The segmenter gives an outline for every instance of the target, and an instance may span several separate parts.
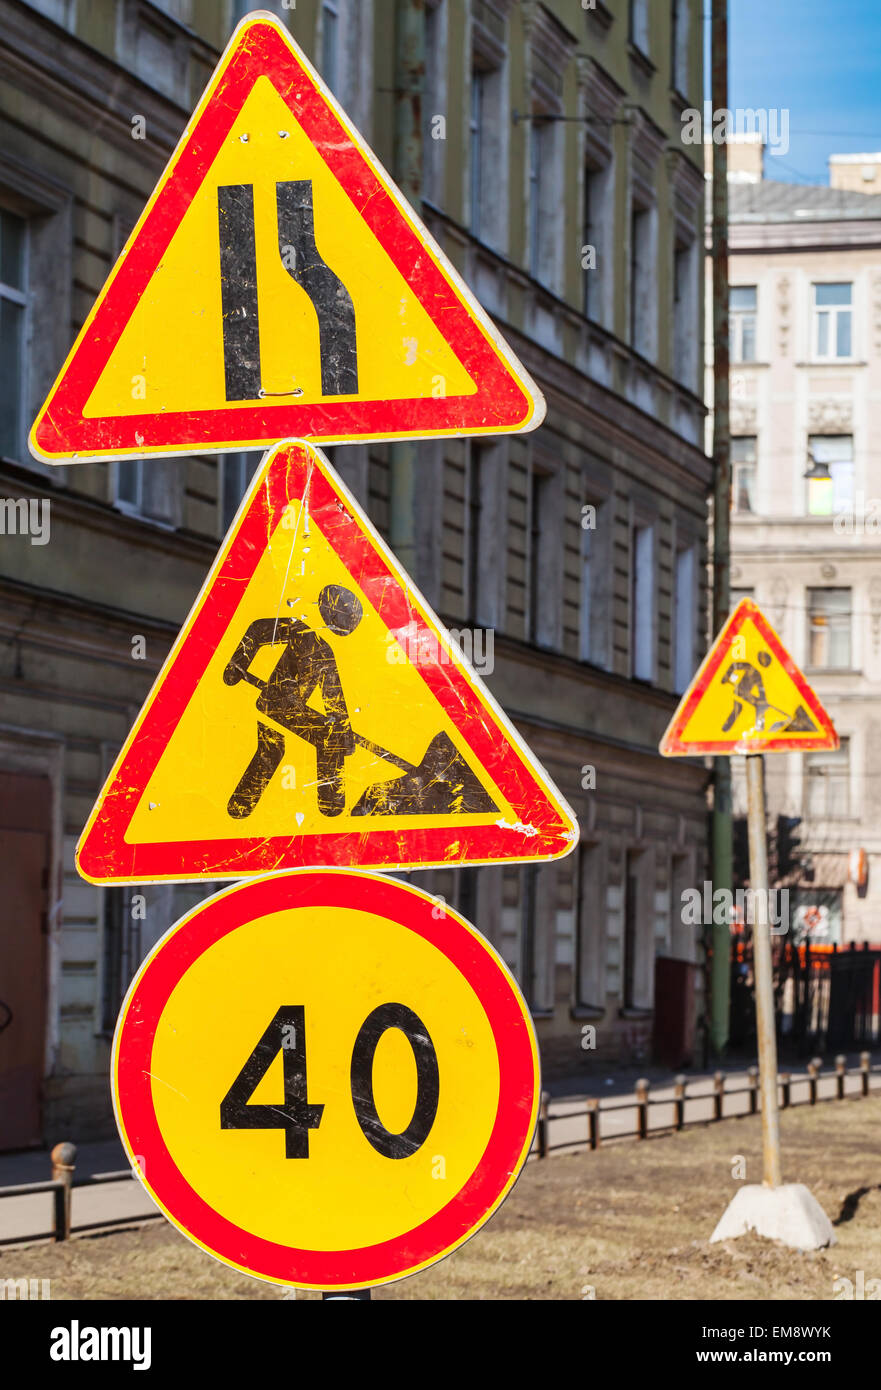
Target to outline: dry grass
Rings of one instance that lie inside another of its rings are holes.
[[[836,1275],[881,1277],[881,1097],[792,1109],[781,1116],[785,1179],[806,1182],[836,1225],[838,1244],[830,1250],[802,1255],[752,1236],[710,1247],[708,1236],[737,1186],[731,1175],[733,1155],[745,1156],[748,1181],[761,1181],[761,1138],[758,1118],[735,1119],[642,1143],[624,1142],[600,1151],[531,1162],[501,1211],[468,1245],[430,1270],[377,1292],[376,1298],[580,1300],[591,1285],[597,1299],[830,1300]],[[0,1252],[0,1276],[51,1277],[53,1299],[279,1299],[282,1290],[238,1274],[209,1258],[164,1223],[157,1222],[135,1231]]]

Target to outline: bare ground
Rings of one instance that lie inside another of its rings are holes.
[[[593,1154],[583,1152],[530,1162],[503,1208],[469,1243],[432,1269],[375,1292],[376,1298],[428,1300],[577,1300],[586,1297],[620,1300],[831,1300],[836,1276],[881,1278],[881,1097],[789,1109],[781,1117],[785,1180],[806,1182],[835,1225],[838,1244],[830,1250],[801,1254],[752,1236],[710,1247],[708,1238],[736,1187],[731,1168],[738,1154],[746,1160],[746,1181],[761,1181],[761,1137],[758,1117],[735,1119],[641,1142],[620,1142]],[[53,1299],[279,1299],[285,1291],[237,1273],[203,1254],[163,1220],[138,1229],[102,1236],[0,1251],[0,1277],[51,1278]]]

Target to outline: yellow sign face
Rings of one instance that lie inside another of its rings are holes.
[[[512,1185],[529,1149],[538,1110],[538,1053],[527,1009],[503,963],[470,925],[423,892],[378,876],[328,870],[274,875],[211,897],[175,926],[144,962],[123,1005],[114,1043],[114,1098],[122,1140],[148,1191],[176,1225],[211,1254],[256,1277],[301,1287],[362,1287],[393,1280],[425,1266],[463,1242],[494,1211]]]
[[[668,756],[710,753],[748,754],[837,748],[840,742],[829,717],[806,680],[755,603],[744,598],[731,615],[684,696],[660,745],[660,752]]]
[[[357,312],[358,332],[375,351],[361,353],[356,391],[344,394],[380,401],[431,395],[433,383],[443,381],[448,395],[473,395],[475,385],[419,302],[416,295],[373,236],[364,236],[362,218],[267,77],[258,78],[154,275],[147,292],[137,304],[85,408],[87,417],[220,409],[227,406],[223,334],[216,331],[223,317],[220,256],[211,260],[205,252],[218,238],[218,191],[226,187],[253,186],[253,220],[262,390],[280,403],[317,404],[323,399],[319,320],[312,302],[291,274],[279,252],[277,183],[280,170],[296,170],[297,179],[310,182],[315,213],[315,235],[327,264],[338,267]],[[295,267],[296,247],[291,243],[288,258]],[[237,401],[233,409],[247,408],[247,402]],[[283,142],[278,132],[290,126]]]
[[[262,446],[286,438],[336,441],[535,429],[544,414],[543,398],[279,21],[261,14],[239,25],[182,140],[91,314],[31,434],[35,455],[53,461]]]
[[[393,867],[560,857],[578,841],[575,818],[327,465],[307,445],[281,446],[265,462],[86,827],[78,853],[79,872],[95,882],[240,877],[279,868],[334,863]]]

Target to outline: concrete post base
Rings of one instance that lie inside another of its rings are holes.
[[[754,1185],[742,1186],[731,1201],[710,1238],[711,1243],[739,1237],[752,1229],[765,1238],[775,1240],[802,1251],[822,1248],[836,1243],[836,1238],[829,1218],[807,1188],[801,1184],[785,1184],[776,1188]]]

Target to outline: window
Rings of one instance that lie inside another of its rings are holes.
[[[654,351],[654,299],[655,287],[652,213],[650,209],[634,207],[631,217],[630,259],[630,343],[635,351],[648,358],[652,358]]]
[[[737,363],[756,362],[756,338],[757,286],[731,286],[729,293],[729,315],[730,351],[731,361]]]
[[[644,54],[649,54],[649,5],[648,0],[629,0],[629,41]]]
[[[676,552],[673,635],[674,639],[673,681],[675,693],[683,693],[688,686],[695,672],[696,622],[697,611],[696,546],[691,545]]]
[[[517,975],[528,1004],[533,1013],[550,1011],[553,1006],[553,968],[549,959],[549,949],[552,945],[555,922],[555,905],[550,893],[546,868],[529,866],[520,868],[519,876],[518,930],[519,942]]]
[[[537,891],[537,869],[531,866],[522,869],[520,883],[521,933],[520,964],[519,969],[520,983],[529,1004],[534,1007],[536,1002],[537,970],[538,963],[537,956],[538,914]]]
[[[339,26],[339,8],[336,0],[324,0],[322,7],[322,37],[321,41],[322,57],[322,76],[335,95],[339,95],[339,57],[338,48]]]
[[[136,515],[168,527],[178,524],[177,509],[180,492],[182,473],[180,462],[174,459],[135,459],[118,460],[115,465],[115,504],[121,511]]]
[[[673,377],[693,392],[697,387],[697,347],[698,341],[695,329],[697,318],[697,282],[695,262],[696,241],[687,245],[679,244],[674,251],[674,276],[673,353],[672,359]]]
[[[612,601],[613,569],[610,556],[611,547],[610,504],[608,498],[596,498],[582,506],[580,603],[579,616],[579,658],[608,670],[609,660],[609,636]]]
[[[444,72],[446,53],[443,0],[428,1],[425,10],[425,89],[423,101],[423,186],[425,199],[436,204],[443,203],[443,157],[445,145],[445,89]]]
[[[810,436],[808,443],[810,460],[816,463],[825,464],[830,475],[829,479],[817,478],[807,478],[807,510],[809,515],[833,515],[842,511],[854,502],[854,461],[852,436]]]
[[[654,679],[655,671],[654,630],[655,626],[654,543],[654,532],[652,526],[639,525],[632,527],[631,540],[631,670],[634,678],[650,681]]]
[[[118,460],[116,467],[116,501],[125,509],[140,512],[142,508],[143,460],[137,459]]]
[[[556,135],[554,124],[538,113],[533,116],[531,124],[530,153],[530,272],[534,278],[552,286],[555,275],[555,242],[560,223],[557,216],[555,179]]]
[[[465,552],[466,566],[465,581],[466,611],[472,620],[479,621],[478,616],[483,568],[481,561],[485,538],[485,520],[483,502],[486,479],[487,452],[494,446],[482,446],[471,440],[468,452],[466,548]]]
[[[158,8],[162,9],[170,16],[183,24],[189,24],[192,19],[192,7],[191,0],[154,0]]]
[[[732,486],[732,507],[736,513],[755,513],[756,507],[757,441],[755,436],[742,436],[731,438]]]
[[[485,156],[484,139],[484,125],[486,117],[487,72],[476,67],[472,72],[470,131],[471,214],[471,229],[475,237],[481,238],[481,217],[484,195],[484,160]]]
[[[851,664],[851,588],[809,588],[808,593],[808,665],[816,669],[848,669]]]
[[[528,640],[538,645],[551,647],[556,646],[559,586],[555,581],[558,577],[560,556],[556,535],[552,497],[553,476],[533,466],[530,477],[529,499],[528,606]]]
[[[810,752],[805,755],[804,814],[806,818],[818,820],[848,818],[850,814],[850,771],[849,738],[841,737],[839,749]]]
[[[821,360],[833,360],[839,358],[850,358],[852,354],[852,285],[848,283],[814,284],[813,339],[813,350],[815,358]]]
[[[0,210],[0,385],[0,455],[16,459],[22,456],[24,370],[24,340],[26,305],[26,224],[23,219]]]
[[[641,958],[647,926],[647,904],[644,900],[642,877],[644,852],[635,851],[626,853],[625,862],[624,901],[620,999],[621,1006],[626,1010],[638,1008],[645,1005],[643,982],[641,978],[646,963]]]
[[[504,59],[504,51],[494,50],[492,61],[482,54],[474,53],[471,76],[468,165],[470,230],[477,239],[499,251],[506,250],[508,231],[508,177],[507,173],[508,123],[505,92],[507,68]]]
[[[102,1032],[112,1035],[123,999],[143,956],[141,938],[141,918],[132,910],[131,891],[120,887],[109,887],[102,896],[103,914],[103,965]]]
[[[690,0],[672,0],[671,27],[671,84],[676,91],[682,95],[688,95],[689,80]]]
[[[74,9],[74,0],[28,0],[32,8],[40,12],[59,25],[69,29],[73,29]]]
[[[604,1003],[603,969],[605,949],[604,877],[601,845],[582,842],[577,851],[577,922],[575,947],[574,1004],[591,1008],[601,1008]]]
[[[609,212],[608,202],[610,195],[610,166],[599,169],[587,166],[584,173],[583,245],[592,249],[592,265],[583,269],[583,311],[586,317],[600,323],[604,320],[600,279],[601,269],[607,273],[613,260],[608,253],[607,221]],[[601,246],[603,259],[601,263]]]
[[[595,644],[595,632],[594,592],[596,585],[595,527],[586,528],[582,527],[581,537],[581,577],[579,653],[582,660],[591,660]],[[599,507],[595,504],[590,504],[593,508],[593,518],[598,519]]]
[[[260,461],[259,453],[248,453],[242,452],[223,455],[220,462],[221,476],[220,504],[222,533],[225,535],[231,525],[243,497]]]

